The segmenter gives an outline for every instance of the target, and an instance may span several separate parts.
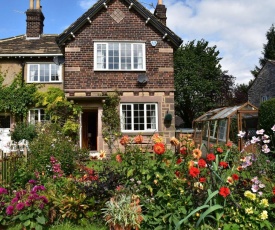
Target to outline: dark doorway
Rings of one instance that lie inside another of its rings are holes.
[[[88,149],[92,151],[96,151],[97,149],[97,140],[98,118],[98,114],[97,110],[95,111],[84,111],[82,115],[82,147]]]

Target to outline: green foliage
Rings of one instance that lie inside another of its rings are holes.
[[[50,156],[54,156],[61,164],[65,174],[67,175],[71,174],[74,170],[75,166],[75,160],[80,157],[77,151],[78,149],[73,141],[69,137],[64,135],[61,131],[60,125],[55,124],[46,124],[41,127],[37,137],[31,142],[29,146],[30,150],[29,157],[29,170],[34,171],[43,172],[41,171],[47,172],[47,165],[49,165]]]
[[[221,68],[220,62],[219,51],[216,50],[216,46],[210,47],[207,41],[202,40],[195,42],[194,40],[180,47],[175,54],[175,60],[174,64],[175,72],[175,103],[177,115],[179,115],[184,121],[186,127],[192,127],[192,121],[202,113],[207,111],[212,108],[225,103],[224,100],[231,95],[223,94],[223,92],[230,92],[233,82],[232,76],[225,75]]]
[[[120,93],[116,92],[111,94],[111,93],[107,96],[103,105],[102,122],[103,123],[102,128],[102,135],[104,139],[108,146],[110,153],[112,153],[114,145],[114,142],[119,138],[120,134],[120,118],[118,108],[120,100],[119,94]]]
[[[11,84],[7,86],[2,84],[5,76],[3,73],[0,73],[0,107],[2,112],[9,112],[17,118],[27,117],[26,116],[28,111],[30,107],[34,105],[36,101],[34,95],[37,91],[37,86],[34,84],[27,84],[23,81],[22,77],[22,73],[16,74],[15,78]]]
[[[273,23],[267,32],[266,31],[266,36],[267,42],[263,47],[263,52],[262,50],[263,57],[259,59],[259,62],[260,66],[255,66],[254,70],[251,71],[251,73],[255,76],[253,77],[257,77],[262,67],[266,64],[267,60],[275,60],[275,28]]]
[[[13,131],[11,131],[11,139],[17,142],[24,139],[30,141],[31,141],[35,138],[37,134],[35,125],[30,124],[26,122],[17,122],[15,126]]]
[[[270,136],[273,136],[273,132],[271,129],[271,127],[273,127],[275,123],[275,98],[273,98],[269,100],[261,103],[259,110],[259,112],[258,125],[260,129],[264,129],[266,134]],[[273,140],[272,138],[272,143],[271,145],[273,148],[274,151],[275,142],[274,138]]]
[[[35,96],[37,101],[36,106],[45,108],[46,113],[50,116],[52,122],[59,124],[62,128],[62,132],[67,135],[75,139],[78,134],[79,128],[79,124],[78,119],[81,111],[81,107],[73,103],[73,101],[68,101],[65,97],[64,92],[58,88],[50,87],[47,92],[37,92]]]

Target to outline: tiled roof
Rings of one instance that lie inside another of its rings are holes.
[[[62,55],[62,53],[59,47],[56,42],[56,37],[59,35],[41,35],[39,39],[26,39],[26,35],[21,35],[19,36],[13,37],[0,40],[0,57],[9,56],[47,56],[45,55],[51,56],[55,56]]]
[[[147,22],[150,23],[159,31],[166,37],[166,35],[176,47],[178,47],[182,44],[183,40],[179,37],[172,31],[166,26],[161,23],[153,14],[140,3],[136,0],[124,0],[130,5],[128,6],[134,9],[138,12],[138,13],[144,17],[145,21],[149,18],[150,20]],[[58,44],[62,44],[63,43],[85,24],[88,20],[92,20],[93,16],[103,8],[106,7],[110,0],[98,0],[98,2],[97,2],[73,23],[62,33],[59,35],[57,40]]]

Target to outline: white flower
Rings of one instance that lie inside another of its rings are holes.
[[[271,130],[275,132],[275,124],[271,129]]]
[[[265,130],[263,129],[259,130],[257,130],[256,133],[258,135],[263,135]]]
[[[269,147],[265,144],[265,145],[262,146],[262,151],[265,153],[269,153],[270,151]]]
[[[243,138],[245,136],[246,132],[244,131],[239,131],[239,134],[237,136],[241,138]]]
[[[257,137],[253,136],[251,140],[251,143],[254,144],[260,141],[259,137]]]

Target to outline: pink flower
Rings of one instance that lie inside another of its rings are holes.
[[[0,188],[0,194],[8,194],[8,193],[7,189],[3,188]]]
[[[16,209],[19,211],[23,209],[24,209],[25,205],[25,204],[21,202],[16,205]]]
[[[14,210],[14,207],[10,205],[10,206],[7,207],[6,212],[7,215],[12,215]]]

